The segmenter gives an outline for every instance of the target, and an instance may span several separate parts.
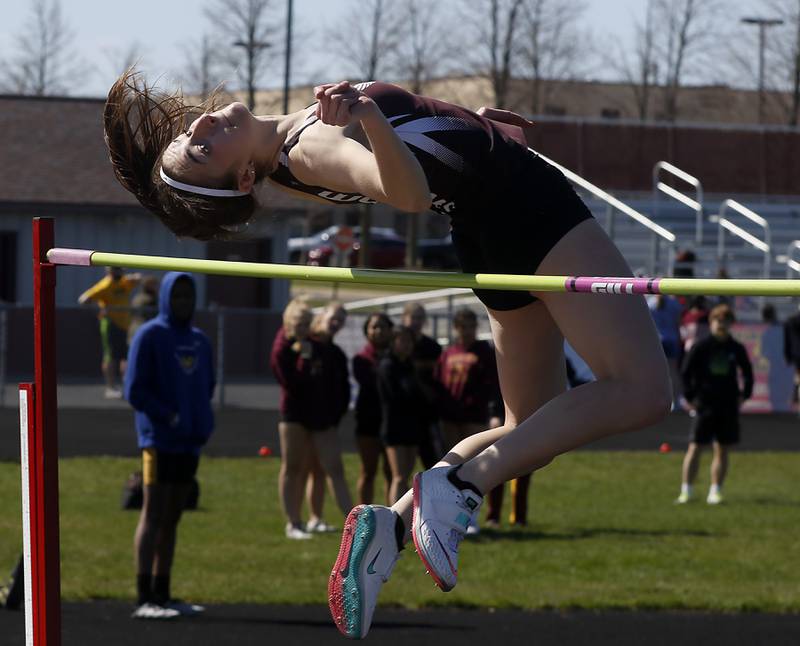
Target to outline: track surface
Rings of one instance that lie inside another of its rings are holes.
[[[409,611],[377,608],[374,625],[365,642],[387,646],[413,645],[462,646],[466,644],[489,644],[551,646],[614,646],[627,645],[668,646],[752,646],[762,644],[772,646],[796,646],[800,641],[800,616],[792,615],[623,612],[528,613],[519,611],[445,610]],[[130,605],[117,602],[100,601],[91,603],[68,603],[63,606],[63,646],[111,645],[122,646],[219,646],[230,644],[241,646],[272,644],[283,646],[331,645],[348,643],[333,626],[326,608],[316,606],[304,607],[231,605],[210,607],[203,618],[165,622],[146,622],[129,619]],[[22,613],[0,610],[0,631],[3,646],[24,646],[24,623]]]

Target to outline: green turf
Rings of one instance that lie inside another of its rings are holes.
[[[789,453],[745,453],[733,455],[726,504],[713,509],[701,501],[679,508],[672,504],[678,485],[681,455],[582,452],[564,456],[535,476],[531,496],[530,529],[487,531],[462,546],[459,586],[447,595],[436,590],[412,549],[407,549],[380,601],[410,607],[441,605],[540,608],[685,608],[724,610],[800,611],[800,490],[796,455]],[[201,511],[186,514],[180,526],[173,587],[177,596],[208,602],[325,603],[327,575],[337,552],[339,535],[327,535],[303,543],[285,540],[276,489],[277,459],[203,459],[201,466]],[[60,466],[61,487],[62,589],[67,599],[133,598],[132,537],[138,514],[118,510],[122,482],[138,463],[130,458],[63,459]],[[0,567],[9,573],[20,551],[19,466],[0,462]],[[348,475],[354,477],[357,465],[355,456],[347,456]],[[704,492],[708,479],[705,460],[698,490]],[[332,500],[326,501],[329,522],[337,517]]]

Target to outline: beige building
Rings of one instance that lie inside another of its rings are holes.
[[[542,81],[539,88],[539,110],[533,109],[533,86],[531,80],[517,79],[511,82],[507,108],[528,115],[541,115],[587,119],[640,119],[633,89],[629,84],[594,81]],[[678,99],[678,121],[683,122],[748,125],[758,124],[758,92],[719,85],[684,87],[680,89]],[[483,105],[492,106],[494,102],[490,80],[484,77],[452,77],[432,80],[424,85],[423,93],[447,101],[475,109]],[[791,97],[788,93],[770,92],[766,98],[766,123],[772,125],[787,125]],[[257,94],[257,113],[277,113],[282,110],[283,90],[265,90]],[[651,91],[648,115],[650,121],[664,121],[664,87],[653,87]],[[312,86],[298,86],[291,89],[289,109],[293,111],[313,103]],[[407,83],[397,82],[407,88]]]

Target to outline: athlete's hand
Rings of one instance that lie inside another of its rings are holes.
[[[325,84],[314,88],[314,95],[318,102],[315,115],[325,124],[339,126],[345,126],[362,118],[368,110],[375,107],[373,100],[352,86],[346,81],[333,84]]]
[[[523,129],[532,127],[536,124],[520,115],[510,111],[493,108],[482,107],[477,110],[477,114],[491,120],[521,127]]]

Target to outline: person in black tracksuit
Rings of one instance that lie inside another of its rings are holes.
[[[381,438],[392,473],[392,480],[389,493],[389,500],[393,504],[408,490],[409,480],[416,460],[418,447],[427,431],[428,412],[422,384],[413,361],[415,343],[414,332],[409,327],[401,326],[394,331],[389,353],[379,363],[377,373],[382,412]]]
[[[681,493],[676,502],[682,504],[690,501],[692,496],[692,486],[698,470],[701,447],[713,441],[714,455],[711,467],[711,486],[706,500],[710,505],[722,502],[721,490],[728,468],[728,449],[740,440],[739,410],[743,402],[751,396],[753,388],[753,375],[752,366],[744,346],[730,335],[730,326],[734,320],[733,312],[728,305],[722,304],[713,308],[709,315],[711,335],[695,344],[686,359],[683,367],[682,374],[685,396],[694,415],[689,445],[683,464],[683,476]],[[742,387],[738,384],[741,375]]]
[[[800,398],[800,312],[798,312],[786,319],[784,323],[784,355],[787,363],[793,367],[795,372],[795,388],[793,396],[793,400],[796,404]]]

